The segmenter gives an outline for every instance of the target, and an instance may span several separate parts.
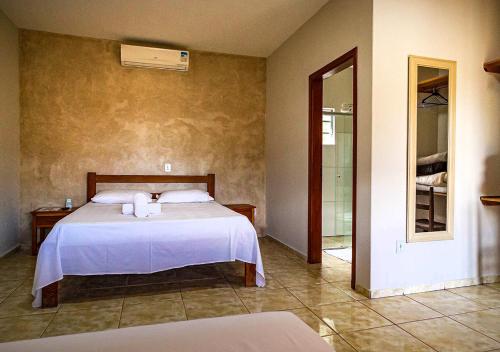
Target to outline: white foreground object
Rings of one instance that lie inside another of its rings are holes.
[[[1,344],[1,350],[7,352],[35,351],[40,352],[95,352],[99,351],[114,352],[135,352],[139,351],[158,352],[176,351],[189,352],[253,352],[257,351],[270,352],[329,352],[334,351],[319,335],[292,313],[288,312],[269,312],[262,313],[186,321],[134,327],[79,334],[52,337]]]

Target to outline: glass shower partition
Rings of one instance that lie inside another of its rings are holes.
[[[353,165],[352,161],[352,113],[348,112],[336,112],[332,109],[323,109],[323,236],[328,236],[328,240],[323,242],[329,244],[324,248],[340,248],[352,246],[352,169]]]

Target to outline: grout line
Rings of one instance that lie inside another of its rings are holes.
[[[56,311],[45,328],[39,336],[40,339],[45,333],[50,325],[51,325],[55,318],[58,312],[59,311]]]
[[[446,317],[454,321],[467,328],[472,330],[497,342],[500,342],[500,340],[499,340],[488,335],[474,328],[467,325],[466,324],[452,318],[454,317],[450,316]],[[494,309],[490,309],[488,310],[492,310]],[[460,315],[462,314],[458,314],[456,315]],[[485,311],[480,311],[483,312]],[[473,313],[475,312],[470,312]],[[463,313],[466,314],[468,313]]]
[[[429,306],[424,303],[418,301],[411,297],[407,295],[405,295],[405,296],[418,303],[440,314],[444,317],[450,317],[454,315],[459,315],[464,314],[477,312],[486,310],[491,309],[486,307],[484,309],[480,309],[467,312],[451,314],[446,314],[441,312],[436,309]],[[473,300],[460,296],[461,297],[466,299],[474,303],[480,303]],[[424,319],[422,320],[426,320],[428,319]]]
[[[396,324],[396,326],[409,335],[413,337],[418,341],[419,341],[430,348],[435,351],[439,351],[438,350],[425,342],[418,337],[414,335],[410,332],[406,330],[401,326],[398,324]],[[434,318],[437,319],[441,319],[439,318]]]
[[[120,312],[120,316],[118,322],[118,328],[122,327],[121,326],[121,322],[124,308],[125,300],[125,296],[122,300],[121,310]]]

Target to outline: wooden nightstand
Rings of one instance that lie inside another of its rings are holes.
[[[245,216],[249,219],[252,224],[254,224],[255,217],[254,212],[255,214],[255,206],[248,204],[226,204],[223,206],[227,207],[232,210]]]
[[[66,209],[60,208],[56,210],[49,209],[53,207],[46,207],[44,208],[40,208],[31,212],[32,218],[32,255],[37,255],[39,247],[44,240],[46,236],[46,230],[53,227],[57,222],[63,218],[77,209],[77,207],[73,207],[72,209]],[[40,228],[40,241],[38,241],[38,236],[39,230]]]

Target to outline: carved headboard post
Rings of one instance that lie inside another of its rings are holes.
[[[207,191],[211,197],[215,198],[215,174],[208,174],[207,177],[208,177],[207,184]]]
[[[94,197],[96,194],[96,173],[94,172],[88,172],[87,175],[87,202],[90,202],[92,197]]]

